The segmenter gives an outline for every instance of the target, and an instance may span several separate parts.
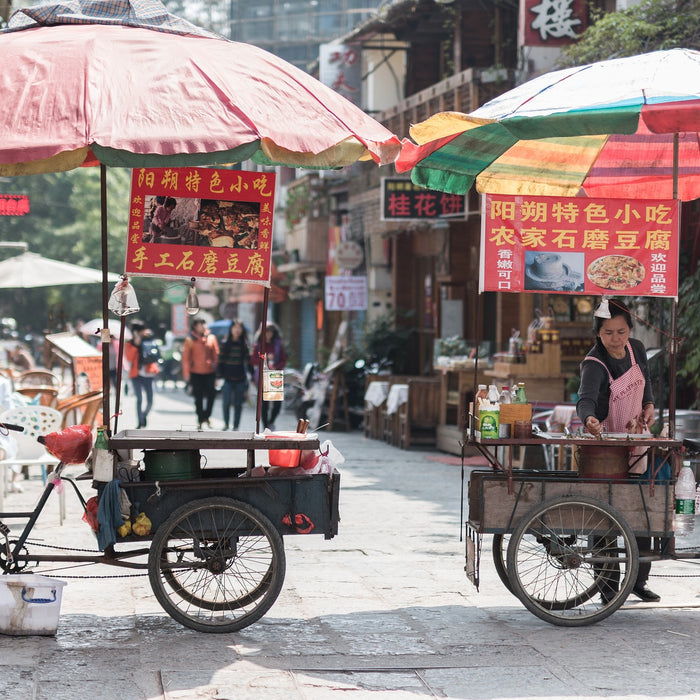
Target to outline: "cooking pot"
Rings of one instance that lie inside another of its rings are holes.
[[[201,458],[199,450],[145,450],[144,455],[145,479],[149,481],[187,479],[199,478],[201,474]]]

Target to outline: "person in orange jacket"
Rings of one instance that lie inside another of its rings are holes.
[[[211,427],[209,423],[216,395],[216,373],[219,355],[219,348],[216,336],[209,332],[206,322],[201,318],[195,318],[192,322],[191,331],[185,341],[183,349],[182,366],[183,379],[190,384],[195,405],[199,430]]]
[[[129,366],[128,375],[131,381],[135,396],[138,420],[137,428],[145,428],[147,424],[147,419],[153,404],[154,381],[160,370],[160,352],[154,340],[152,331],[143,323],[136,321],[131,324],[132,339],[125,344],[124,357]]]

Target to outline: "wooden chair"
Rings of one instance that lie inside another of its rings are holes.
[[[364,436],[372,439],[380,439],[383,437],[382,432],[382,410],[385,404],[386,400],[379,405],[365,399],[363,410],[363,432]],[[371,384],[376,381],[382,381],[387,382],[387,375],[382,375],[371,374],[365,376],[365,390],[364,395],[366,396]]]
[[[404,449],[409,449],[416,444],[427,445],[435,445],[437,440],[437,428],[440,416],[440,378],[424,377],[416,377],[408,379],[408,399],[398,410],[398,446]]]
[[[83,424],[89,425],[92,430],[96,427],[98,417],[102,406],[103,394],[102,390],[97,390],[65,399],[59,403],[58,408],[62,415],[62,429],[71,425]]]
[[[58,389],[54,387],[44,386],[26,386],[24,387],[15,388],[16,393],[26,396],[31,399],[35,399],[39,395],[39,400],[38,405],[52,407],[56,407],[58,399]]]
[[[58,390],[61,386],[61,379],[52,372],[45,370],[27,370],[19,374],[14,381],[16,388],[35,387],[52,387]]]

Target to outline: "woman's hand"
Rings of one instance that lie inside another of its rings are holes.
[[[641,416],[641,422],[648,428],[654,423],[655,417],[655,413],[654,404],[649,403],[644,406]]]
[[[599,437],[602,431],[601,425],[599,420],[595,416],[591,415],[586,418],[585,425],[586,430],[595,437]]]

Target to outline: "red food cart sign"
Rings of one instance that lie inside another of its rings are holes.
[[[188,167],[184,168],[142,168],[133,170],[129,227],[125,270],[128,275],[211,279],[269,284],[270,274],[274,204],[275,177],[274,173]]]
[[[484,195],[480,272],[480,291],[521,292],[551,292],[565,294],[678,297],[679,205],[678,200],[644,200]]]

